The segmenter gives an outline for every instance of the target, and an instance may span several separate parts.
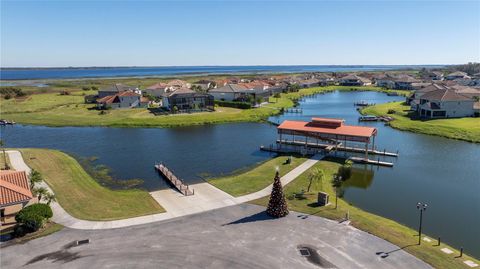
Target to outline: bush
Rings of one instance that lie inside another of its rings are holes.
[[[93,87],[92,85],[91,90],[96,91],[98,91],[98,87],[94,86]]]
[[[394,114],[397,112],[393,109],[389,109],[387,112],[387,114]]]
[[[13,97],[9,94],[7,94],[3,97],[7,100],[8,100],[12,98]]]
[[[53,213],[49,205],[45,204],[35,204],[28,206],[19,211],[15,217],[15,219],[18,223],[22,224],[27,228],[32,231],[36,231],[43,226],[45,222],[53,216]]]
[[[226,101],[222,101],[216,100],[214,101],[216,105],[224,107],[230,107],[242,109],[249,109],[252,107],[251,103],[245,102],[240,102]]]
[[[25,226],[17,224],[14,228],[14,229],[13,233],[14,237],[22,237],[28,233],[29,231]]]
[[[92,88],[88,87],[82,87],[82,90],[84,91],[88,91]]]

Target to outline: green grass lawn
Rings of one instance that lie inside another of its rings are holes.
[[[432,243],[423,242],[421,246],[416,245],[418,242],[417,231],[396,222],[367,212],[353,206],[341,199],[338,200],[338,209],[334,209],[335,197],[333,188],[330,182],[333,175],[337,170],[340,165],[337,160],[322,160],[310,169],[318,168],[323,170],[325,174],[325,179],[321,182],[313,182],[311,192],[304,195],[304,199],[293,198],[293,193],[299,193],[307,188],[309,182],[308,177],[308,170],[296,179],[284,187],[285,196],[290,210],[327,218],[335,220],[342,220],[348,211],[353,226],[359,229],[375,235],[388,241],[400,247],[406,247],[403,249],[430,264],[436,268],[467,268],[463,261],[469,259],[479,263],[479,261],[464,254],[463,258],[453,258],[459,254],[457,249],[453,255],[447,255],[439,250],[447,246],[453,250],[455,249],[443,243],[440,247],[436,246],[435,239]],[[330,196],[330,201],[331,205],[324,207],[316,207],[317,195],[319,191],[327,192]],[[267,206],[269,197],[265,197],[251,202],[258,205]]]
[[[132,190],[111,190],[102,186],[87,174],[75,159],[60,151],[43,149],[20,149],[24,159],[30,167],[41,172],[45,180],[55,193],[57,200],[68,213],[77,218],[87,220],[112,220],[128,218],[158,213],[165,212],[163,208],[145,191],[136,189]]]
[[[302,89],[298,92],[282,94],[280,98],[270,98],[270,103],[259,108],[241,110],[236,108],[216,107],[216,112],[205,112],[199,113],[155,116],[145,108],[110,110],[106,115],[101,115],[98,110],[92,109],[96,105],[84,104],[83,94],[92,94],[92,91],[79,91],[73,92],[69,95],[61,95],[57,93],[34,94],[22,99],[2,100],[2,112],[4,118],[15,121],[19,123],[50,126],[100,126],[123,127],[172,127],[209,124],[216,124],[236,122],[257,122],[264,121],[270,116],[279,114],[282,108],[287,108],[294,105],[294,101],[306,95],[337,90],[347,91],[352,90],[367,90],[384,92],[383,89],[375,87],[355,87],[327,86]]]
[[[255,192],[263,189],[273,183],[273,179],[275,175],[276,167],[278,167],[280,175],[283,176],[308,159],[300,157],[292,157],[292,161],[291,164],[284,164],[288,157],[284,156],[280,156],[265,162],[257,166],[250,171],[225,177],[209,179],[208,182],[218,188],[236,197]]]
[[[388,110],[392,109],[397,112],[394,114],[388,114],[396,119],[390,122],[390,126],[402,130],[425,134],[441,136],[449,138],[464,140],[466,141],[480,143],[480,118],[462,118],[440,119],[421,121],[423,120],[413,120],[407,115],[410,108],[408,105],[404,105],[403,102],[391,102],[367,107],[362,110],[362,114],[375,115],[387,115]]]

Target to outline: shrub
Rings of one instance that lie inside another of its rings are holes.
[[[49,205],[45,204],[35,204],[26,207],[19,211],[15,217],[15,220],[19,223],[23,224],[27,228],[32,231],[36,231],[43,226],[46,220],[50,219],[54,215]]]
[[[98,87],[94,86],[93,87],[92,85],[91,90],[96,91],[98,91]]]
[[[88,87],[82,87],[82,90],[84,91],[88,91],[92,88]]]
[[[10,99],[13,97],[9,94],[6,94],[4,97],[6,100]]]
[[[397,112],[393,109],[389,109],[387,112],[387,114],[394,114]]]
[[[230,107],[242,109],[249,109],[252,107],[251,103],[245,102],[241,102],[223,101],[215,100],[215,104],[219,106],[226,107]]]
[[[27,228],[25,226],[17,224],[14,228],[14,232],[13,233],[14,237],[22,237],[28,233],[29,232]]]

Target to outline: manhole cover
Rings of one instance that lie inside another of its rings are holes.
[[[308,249],[304,248],[300,248],[299,251],[301,255],[306,257],[310,256],[310,253]]]
[[[296,247],[299,251],[300,255],[304,257],[311,263],[316,265],[321,268],[327,269],[334,268],[338,268],[320,255],[314,247],[309,245],[300,245]]]

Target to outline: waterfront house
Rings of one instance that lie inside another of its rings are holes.
[[[33,197],[29,184],[28,176],[25,171],[0,170],[0,231],[4,231],[12,229],[16,225],[15,216],[20,210],[26,206],[37,202],[37,199]]]
[[[334,85],[335,83],[335,79],[331,76],[327,74],[323,73],[319,73],[315,74],[315,80],[316,78],[319,82],[318,81],[319,86],[325,86]]]
[[[161,98],[166,92],[170,87],[167,83],[160,82],[147,87],[143,92],[147,95],[149,95],[155,97]]]
[[[268,89],[265,90],[261,89],[255,89],[251,87],[247,87],[246,84],[228,84],[226,85],[215,89],[211,89],[209,92],[216,100],[227,101],[236,101],[245,102],[253,100],[262,102],[267,101],[272,92]]]
[[[214,97],[209,94],[196,92],[190,89],[185,87],[181,88],[178,88],[167,92],[163,94],[162,99],[162,108],[174,112],[190,112],[199,111],[214,110]]]
[[[376,86],[381,87],[383,87],[391,89],[408,90],[412,90],[414,89],[413,84],[416,83],[420,82],[420,81],[408,75],[403,74],[397,75],[392,75],[387,73],[382,75],[381,75],[374,78]]]
[[[355,74],[350,74],[339,79],[339,84],[343,86],[362,86],[371,85],[371,80],[363,77],[361,77]]]
[[[167,86],[171,89],[189,88],[191,87],[191,84],[185,81],[177,79],[170,81],[167,84]]]
[[[100,89],[98,92],[98,98],[103,98],[103,97],[115,95],[120,93],[128,91],[138,93],[136,94],[140,94],[142,93],[140,89],[138,87],[134,87],[126,85],[119,83],[115,83],[117,84],[113,84],[112,87],[105,89]]]
[[[134,108],[147,107],[149,100],[143,97],[139,94],[131,91],[124,91],[117,94],[106,96],[102,98],[97,99],[97,109],[106,109],[110,108],[114,109],[127,108]]]
[[[450,88],[445,88],[443,89],[439,89],[425,93],[420,97],[420,101],[418,105],[417,111],[420,117],[425,118],[445,118],[468,117],[474,116],[475,112],[474,107],[474,99],[461,94]]]
[[[457,71],[446,75],[445,78],[447,80],[465,79],[470,79],[470,78],[467,73],[459,71]]]

